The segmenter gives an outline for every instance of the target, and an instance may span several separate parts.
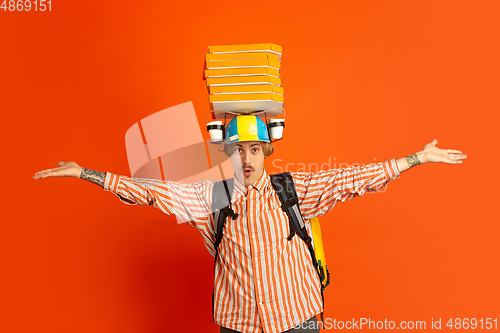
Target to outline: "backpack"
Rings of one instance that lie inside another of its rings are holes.
[[[286,238],[290,241],[296,233],[305,242],[309,250],[313,264],[318,274],[321,285],[321,296],[324,307],[324,301],[323,290],[330,284],[330,275],[326,265],[323,267],[321,260],[317,260],[311,237],[309,236],[298,205],[298,199],[292,177],[288,172],[270,175],[272,185],[279,198],[282,209],[288,217],[290,228],[290,235]],[[215,270],[218,254],[218,247],[221,241],[226,220],[228,216],[234,220],[239,216],[232,210],[230,202],[232,193],[234,188],[234,179],[228,179],[214,183],[212,191],[212,212],[214,220],[215,240],[214,246],[215,250],[214,269]],[[317,238],[315,243],[321,247],[320,252],[323,254],[321,234],[319,227],[319,223],[316,217],[314,224],[312,220],[313,235]],[[213,290],[212,299],[212,311],[214,319],[214,292]],[[321,320],[323,323],[323,311],[321,314]]]

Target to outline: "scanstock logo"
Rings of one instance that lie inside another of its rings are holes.
[[[230,160],[223,152],[218,151],[219,145],[210,143],[210,139],[204,141],[192,102],[187,102],[160,111],[144,118],[129,128],[125,135],[126,152],[130,171],[132,178],[142,178],[192,183],[204,180],[213,179],[217,181],[233,177],[233,170]],[[186,222],[177,218],[178,223]]]

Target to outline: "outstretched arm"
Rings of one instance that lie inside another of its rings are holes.
[[[154,179],[135,178],[117,175],[84,168],[73,162],[64,162],[60,161],[57,168],[43,170],[35,173],[33,180],[49,177],[72,177],[86,180],[99,186],[105,190],[114,193],[124,203],[131,205],[148,205],[159,209],[167,215],[174,214],[183,222],[192,221],[206,223],[209,217],[210,211],[209,203],[210,201],[211,187],[214,182],[210,180],[193,183],[179,183]]]
[[[302,215],[307,219],[322,215],[332,209],[337,201],[344,202],[362,195],[366,192],[373,192],[380,191],[385,188],[387,183],[400,177],[400,173],[416,165],[431,162],[438,162],[450,164],[460,164],[467,156],[457,149],[440,149],[436,147],[437,139],[430,143],[425,145],[422,151],[402,158],[377,163],[373,163],[363,166],[350,166],[346,168],[326,170],[315,173],[307,173],[291,172],[297,192]]]
[[[430,143],[426,144],[422,150],[414,154],[401,158],[397,159],[396,163],[397,163],[399,171],[402,172],[407,170],[412,167],[420,164],[424,164],[430,162],[439,163],[456,164],[460,164],[463,162],[462,159],[466,159],[467,155],[463,154],[462,151],[454,149],[440,149],[435,146],[438,142],[436,138]]]

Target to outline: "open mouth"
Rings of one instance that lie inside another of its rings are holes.
[[[250,169],[244,169],[243,171],[245,176],[249,176],[252,172],[252,170]]]

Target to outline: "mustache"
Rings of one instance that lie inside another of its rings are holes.
[[[243,165],[242,168],[242,170],[249,169],[253,171],[255,171],[254,167],[250,165]]]

